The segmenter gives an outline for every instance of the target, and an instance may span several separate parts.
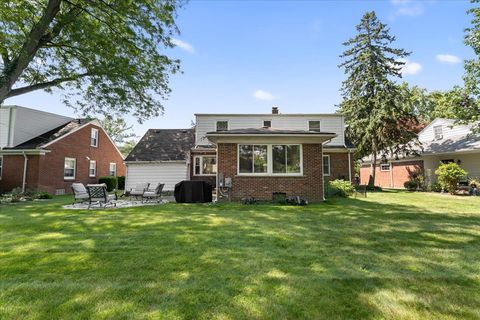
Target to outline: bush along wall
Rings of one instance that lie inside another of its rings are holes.
[[[105,183],[107,187],[107,191],[110,192],[118,188],[118,181],[117,177],[113,176],[107,176],[103,177],[100,177],[99,179],[99,183]]]

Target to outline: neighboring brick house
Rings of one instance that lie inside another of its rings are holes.
[[[471,133],[471,129],[474,124],[466,125],[455,125],[455,120],[438,118],[433,121],[421,131],[418,134],[418,139],[422,146],[418,148],[418,156],[394,158],[395,157],[387,157],[386,161],[377,160],[375,185],[385,188],[404,188],[404,183],[412,178],[421,174],[425,177],[426,184],[430,185],[436,181],[435,171],[441,163],[455,162],[468,172],[468,177],[473,178],[480,178],[480,135]],[[372,171],[372,164],[371,157],[367,157],[363,161],[360,171],[361,184],[367,184]]]
[[[17,188],[45,191],[54,194],[70,193],[72,182],[91,183],[98,183],[99,176],[119,175],[125,175],[125,168],[122,155],[102,127],[98,120],[72,119],[68,117],[66,122],[61,125],[35,136],[28,140],[15,145],[8,145],[0,150],[1,166],[0,191],[5,192]],[[21,129],[23,133],[28,133],[29,127],[22,122],[17,124]]]
[[[126,160],[127,172],[126,189],[138,182],[165,182],[167,189],[173,189],[175,183],[185,179],[194,180],[206,180],[216,186],[219,199],[227,199],[238,200],[244,197],[251,197],[262,200],[271,200],[275,192],[284,193],[288,196],[301,196],[310,201],[324,201],[324,180],[340,179],[351,180],[354,166],[353,155],[353,147],[345,138],[344,116],[337,114],[282,114],[274,107],[271,114],[196,114],[196,125],[194,130],[180,129],[157,129],[148,131]],[[177,152],[164,151],[173,147]],[[169,132],[174,135],[166,142]]]

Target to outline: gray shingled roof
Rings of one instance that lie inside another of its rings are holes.
[[[91,121],[91,119],[76,119],[71,121],[70,121],[65,124],[58,127],[29,140],[18,145],[14,147],[8,148],[3,149],[34,149],[41,148],[43,145],[63,136],[75,129]]]
[[[423,154],[448,153],[452,152],[456,152],[478,150],[480,151],[480,134],[469,134],[467,135],[460,135],[452,137],[447,138],[439,141],[422,142],[423,148]]]
[[[229,134],[227,135],[234,134],[242,135],[257,134],[274,134],[291,135],[295,135],[299,134],[304,135],[335,135],[335,133],[325,132],[318,132],[303,130],[289,130],[283,129],[267,128],[261,127],[263,128],[251,128],[237,129],[221,131],[217,131],[207,132],[207,135],[218,135]]]
[[[171,161],[186,160],[186,156],[189,150],[195,146],[195,136],[194,129],[149,129],[126,158],[125,161]]]

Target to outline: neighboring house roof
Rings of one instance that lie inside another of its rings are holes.
[[[351,141],[351,140],[345,137],[345,145],[336,145],[326,144],[322,147],[325,149],[332,149],[343,148],[354,149],[355,147],[355,146]]]
[[[11,149],[9,150],[28,149],[36,149],[40,148],[44,145],[65,135],[69,133],[87,123],[92,120],[86,119],[75,119],[47,132],[40,135],[29,140],[14,147],[8,148],[9,147],[3,148],[6,150]]]
[[[264,135],[262,134],[269,135],[273,134],[286,135],[336,135],[335,133],[327,132],[319,132],[304,130],[290,130],[270,128],[266,128],[262,127],[263,128],[249,128],[228,130],[207,132],[207,135]]]
[[[195,134],[194,129],[149,129],[126,158],[125,161],[175,161],[186,160],[189,150],[195,146]]]
[[[423,154],[449,153],[456,152],[473,151],[477,150],[480,151],[480,135],[476,134],[470,134],[466,135],[462,135],[446,138],[441,140],[437,140],[428,142],[422,141],[423,148]]]

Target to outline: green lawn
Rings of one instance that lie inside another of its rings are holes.
[[[455,197],[432,194],[397,192],[370,193],[367,199],[336,199],[304,207],[226,204],[218,205],[189,205],[173,204],[122,209],[79,211],[63,210],[61,206],[70,200],[64,197],[51,200],[0,206],[0,319],[145,319],[345,319],[419,319],[480,318],[480,198]]]

